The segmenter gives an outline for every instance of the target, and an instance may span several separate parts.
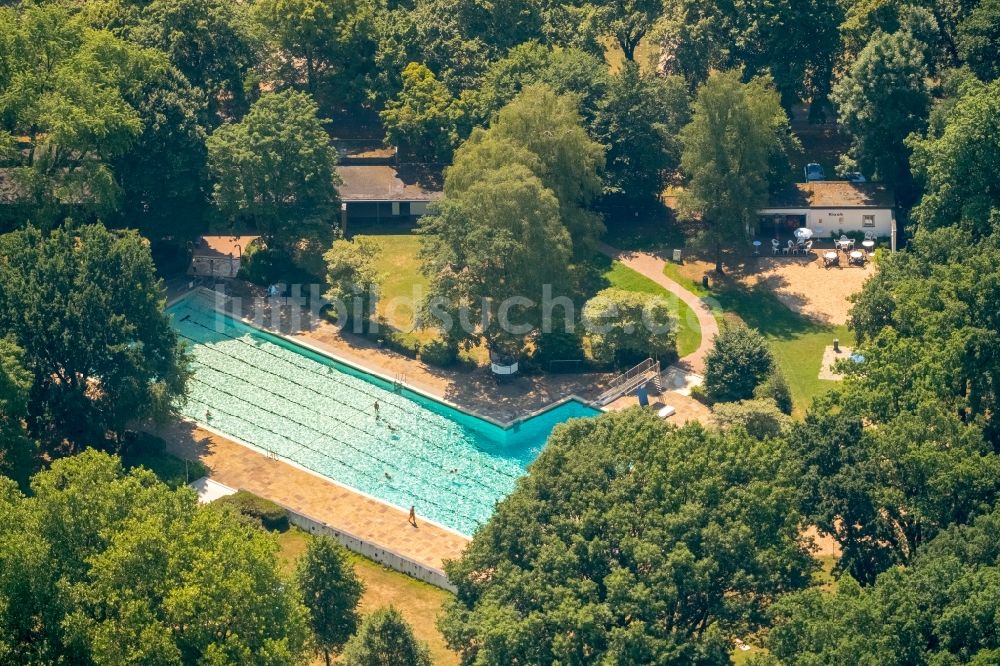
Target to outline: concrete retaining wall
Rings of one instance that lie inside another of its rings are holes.
[[[284,505],[280,505],[288,512],[290,523],[309,533],[331,537],[347,549],[409,576],[454,593],[457,589],[450,582],[443,571],[421,564],[390,550],[300,513]]]

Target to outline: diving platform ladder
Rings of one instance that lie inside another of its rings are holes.
[[[652,358],[648,358],[632,368],[611,380],[607,389],[596,398],[595,403],[602,407],[646,384],[652,380],[658,390],[662,390],[660,379],[660,363]]]

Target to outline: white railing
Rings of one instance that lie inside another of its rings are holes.
[[[649,358],[611,380],[608,388],[598,396],[595,401],[599,406],[604,406],[659,376],[660,372],[660,363]]]

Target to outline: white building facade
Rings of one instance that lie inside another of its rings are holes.
[[[761,235],[768,235],[772,227],[776,233],[783,233],[799,227],[807,227],[819,238],[839,237],[843,233],[871,233],[880,238],[894,241],[896,226],[892,196],[883,186],[869,183],[851,183],[844,181],[816,181],[807,183],[799,183],[788,190],[771,197],[768,206],[759,210],[759,231]]]

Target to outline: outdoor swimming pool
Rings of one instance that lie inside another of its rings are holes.
[[[194,373],[182,414],[231,437],[406,510],[414,505],[418,514],[468,536],[491,516],[496,502],[509,494],[529,463],[537,457],[553,427],[569,418],[595,416],[599,411],[576,401],[565,402],[508,430],[381,379],[223,315],[191,296],[169,307],[175,329],[190,344]]]

